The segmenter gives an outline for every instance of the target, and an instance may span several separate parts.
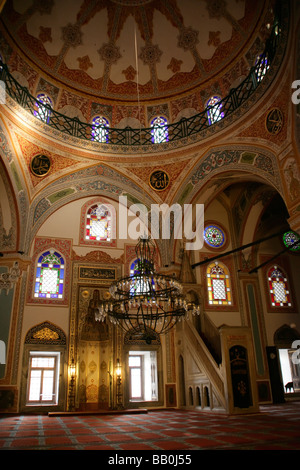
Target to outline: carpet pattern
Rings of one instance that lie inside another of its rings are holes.
[[[168,411],[154,411],[140,414],[88,415],[67,415],[59,416],[37,415],[6,415],[0,416],[0,450],[75,450],[146,451],[190,451],[203,449],[210,450],[214,449],[227,450],[233,449],[248,450],[300,450],[300,402],[292,402],[281,405],[260,407],[260,412],[254,415],[230,416],[207,412],[178,410]]]

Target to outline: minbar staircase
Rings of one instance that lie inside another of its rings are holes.
[[[182,324],[182,336],[184,345],[186,362],[188,362],[188,368],[193,361],[193,374],[186,373],[186,395],[189,399],[191,389],[195,397],[196,392],[201,393],[205,392],[209,394],[210,398],[208,403],[200,400],[201,404],[196,407],[201,407],[203,410],[223,412],[231,414],[237,414],[254,412],[258,412],[258,404],[256,388],[256,375],[251,332],[249,328],[224,326],[217,328],[214,326],[205,313],[202,313],[200,319],[200,325],[195,326],[191,320],[187,321]],[[231,349],[242,348],[247,351],[247,382],[250,392],[251,399],[248,406],[237,406],[234,397],[235,378],[234,375],[236,368],[232,368],[232,362],[230,354]],[[191,402],[186,404],[191,407]]]
[[[180,388],[180,393],[184,395],[186,405],[199,408],[204,410],[221,411],[231,414],[258,412],[258,405],[255,358],[254,353],[251,329],[246,327],[236,327],[222,326],[217,328],[202,309],[200,315],[183,322],[177,331],[181,337],[184,377],[184,392]],[[202,296],[201,287],[196,281],[187,252],[183,249],[180,279],[184,287],[184,293],[190,301],[198,299],[199,305]]]

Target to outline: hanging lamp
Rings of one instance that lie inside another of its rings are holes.
[[[120,327],[125,331],[141,332],[147,342],[151,342],[151,331],[160,334],[165,334],[179,322],[188,316],[189,312],[194,315],[200,313],[200,307],[192,303],[188,303],[183,294],[183,288],[181,284],[175,277],[157,273],[154,267],[154,258],[155,246],[150,237],[140,237],[136,247],[137,264],[133,275],[122,278],[111,284],[109,291],[111,296],[110,300],[99,300],[95,308],[95,319],[100,322],[108,319],[114,324]]]

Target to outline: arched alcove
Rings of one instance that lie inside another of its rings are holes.
[[[22,376],[20,396],[20,410],[28,412],[44,412],[64,409],[67,378],[67,344],[65,332],[49,321],[45,321],[31,328],[27,333],[25,337],[23,355]]]

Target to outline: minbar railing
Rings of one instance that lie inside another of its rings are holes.
[[[281,36],[281,28],[279,14],[275,20],[269,37],[266,42],[265,48],[258,61],[251,69],[247,77],[236,87],[231,89],[230,93],[215,105],[189,118],[184,118],[177,122],[164,126],[167,142],[177,141],[189,137],[215,125],[215,122],[211,123],[209,119],[209,113],[214,116],[221,112],[223,120],[239,108],[255,91],[270,71]],[[72,118],[60,113],[48,105],[39,103],[36,97],[32,96],[27,89],[19,84],[9,71],[7,65],[0,60],[0,80],[4,81],[7,94],[25,110],[36,116],[38,106],[43,106],[46,112],[47,118],[44,122],[52,128],[58,131],[80,139],[97,141],[93,135],[95,124],[82,122],[77,118]],[[130,127],[122,128],[115,128],[107,127],[105,131],[105,141],[101,141],[102,145],[132,146],[149,145],[159,145],[153,138],[154,131],[153,127],[136,129]]]

